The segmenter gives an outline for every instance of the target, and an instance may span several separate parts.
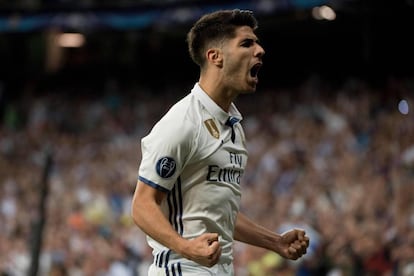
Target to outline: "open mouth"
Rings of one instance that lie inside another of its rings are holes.
[[[254,65],[250,70],[250,76],[254,78],[257,78],[258,74],[259,71],[262,65],[261,63],[258,63]]]

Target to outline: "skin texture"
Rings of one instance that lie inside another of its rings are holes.
[[[133,197],[132,215],[136,223],[144,232],[152,237],[172,250],[180,254],[186,258],[205,266],[210,267],[217,263],[221,254],[221,248],[218,241],[218,233],[206,233],[192,240],[188,240],[181,237],[172,227],[162,213],[159,206],[164,198],[166,197],[166,193],[153,188],[138,180],[137,187]]]
[[[248,26],[241,26],[236,29],[235,37],[225,40],[219,45],[208,48],[205,52],[206,64],[202,66],[200,72],[199,85],[224,111],[228,111],[231,104],[240,94],[255,93],[259,77],[250,75],[251,69],[255,66],[261,66],[265,52],[252,28]],[[171,226],[160,210],[160,205],[166,196],[164,192],[153,188],[138,180],[133,199],[132,214],[135,223],[147,234],[165,246],[187,258],[207,267],[211,267],[219,261],[221,250],[217,233],[206,233],[194,239],[188,240],[181,237]],[[269,249],[288,259],[295,260],[305,254],[309,244],[309,239],[303,230],[295,229],[280,235],[269,230],[255,223],[239,212],[235,226],[234,239],[251,245]]]
[[[262,59],[265,53],[264,49],[259,45],[257,37],[249,26],[241,26],[236,31],[236,37],[230,40],[227,40],[221,48],[211,48],[206,53],[207,64],[206,68],[202,70],[199,83],[203,89],[223,110],[228,111],[230,105],[240,94],[251,93],[255,92],[259,78],[250,76],[250,71],[253,66],[257,64],[262,64]]]

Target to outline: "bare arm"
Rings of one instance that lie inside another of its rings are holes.
[[[280,235],[261,226],[255,223],[251,220],[241,213],[238,213],[234,235],[234,239],[238,241],[270,250],[275,252],[285,258],[295,260],[299,258],[306,253],[306,250],[309,245],[309,238],[306,236],[304,231],[299,229],[294,229],[285,233]]]
[[[160,205],[166,196],[166,193],[158,190],[140,181],[139,180],[133,197],[132,208],[132,216],[134,221],[139,228],[154,239],[165,246],[186,258],[205,266],[211,266],[217,263],[221,254],[221,248],[218,241],[218,234],[214,233],[206,233],[192,240],[183,239],[173,228],[163,214],[161,210]]]

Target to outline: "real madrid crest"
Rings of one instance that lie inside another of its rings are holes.
[[[205,121],[204,122],[204,123],[207,128],[209,132],[214,138],[219,139],[220,135],[219,131],[213,119],[209,119]]]

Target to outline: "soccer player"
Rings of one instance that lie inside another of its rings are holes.
[[[255,92],[258,81],[258,74],[265,51],[261,46],[255,33],[257,21],[251,11],[234,9],[216,11],[201,17],[193,26],[187,35],[187,39],[190,56],[200,68],[200,75],[191,92],[175,104],[155,125],[149,134],[141,140],[142,158],[138,173],[138,180],[133,199],[132,214],[134,221],[148,236],[148,243],[153,249],[154,261],[149,270],[149,275],[234,275],[232,249],[234,240],[271,250],[288,259],[295,260],[305,254],[310,241],[302,229],[293,229],[283,234],[278,234],[255,223],[239,211],[242,177],[247,161],[246,141],[241,123],[242,117],[233,102],[240,94]]]

